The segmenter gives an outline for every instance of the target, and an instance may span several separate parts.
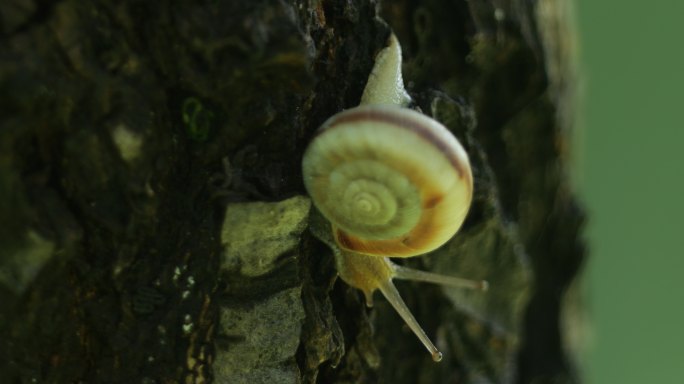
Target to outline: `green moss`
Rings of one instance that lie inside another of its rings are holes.
[[[300,235],[306,227],[311,204],[307,197],[297,196],[277,203],[256,202],[231,204],[227,207],[221,236],[221,240],[225,248],[222,267],[230,271],[239,270],[244,276],[257,276],[262,275],[272,270],[277,259],[281,256],[293,250],[298,246]]]
[[[24,238],[23,245],[5,257],[0,262],[0,284],[4,285],[14,292],[20,294],[29,286],[52,255],[54,250],[54,243],[43,238],[33,231],[29,231]]]
[[[238,305],[223,306],[220,311],[220,329],[219,334],[229,341],[226,348],[217,348],[215,364],[213,365],[216,382],[237,384],[246,383],[252,384],[261,383],[299,383],[299,371],[293,358],[299,345],[301,327],[305,316],[301,296],[301,286],[281,291],[264,300],[247,307]]]
[[[203,142],[207,140],[211,131],[212,126],[214,122],[214,113],[203,105],[201,101],[193,97],[185,98],[182,108],[182,119],[190,138],[196,141]]]

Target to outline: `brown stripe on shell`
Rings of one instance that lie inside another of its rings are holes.
[[[334,232],[334,236],[340,248],[364,254],[371,255],[393,257],[405,257],[421,255],[442,245],[448,238],[439,243],[435,243],[435,235],[434,226],[440,224],[435,222],[424,214],[418,224],[409,233],[398,238],[379,240],[364,239],[346,232],[340,228],[336,228]]]
[[[418,256],[436,248],[436,246],[426,247],[427,244],[434,243],[433,237],[430,231],[432,223],[423,223],[417,231],[413,231],[407,236],[384,240],[366,240],[347,233],[343,230],[338,228],[335,233],[335,237],[340,248],[345,249],[364,254],[371,255],[393,257],[399,257]]]
[[[335,236],[340,246],[345,249],[349,249],[354,250],[354,243],[350,237],[343,231],[339,229],[336,229],[336,236]]]
[[[423,208],[428,209],[434,208],[436,205],[440,203],[444,196],[440,195],[436,195],[425,199],[423,203]]]
[[[369,120],[391,124],[411,131],[432,144],[442,153],[459,173],[459,177],[463,178],[471,173],[465,167],[458,157],[451,151],[451,147],[432,132],[432,130],[411,118],[403,119],[387,110],[381,109],[364,108],[360,109],[352,109],[334,116],[329,120],[316,132],[315,137],[327,130],[334,128],[337,124],[352,123],[364,120]]]

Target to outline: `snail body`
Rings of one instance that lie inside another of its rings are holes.
[[[321,126],[305,152],[302,163],[304,184],[316,207],[330,222],[337,247],[334,251],[339,275],[348,284],[364,292],[368,306],[372,306],[372,293],[379,289],[425,345],[437,362],[442,356],[418,324],[402,300],[392,282],[393,278],[417,280],[462,287],[486,289],[486,282],[465,280],[401,267],[391,262],[388,257],[408,257],[420,255],[440,247],[456,233],[464,221],[472,201],[473,179],[467,154],[456,138],[439,122],[406,107],[411,100],[404,88],[401,73],[401,49],[395,36],[391,34],[388,46],[379,53],[363,94],[361,105],[334,115]]]

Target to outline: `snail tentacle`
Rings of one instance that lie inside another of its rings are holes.
[[[414,269],[402,266],[396,264],[392,264],[394,271],[394,278],[401,280],[407,280],[425,282],[447,286],[461,288],[465,288],[484,291],[488,291],[488,282],[485,280],[473,280],[450,276]]]
[[[391,280],[388,280],[381,283],[378,288],[382,293],[383,295],[394,308],[419,339],[431,355],[433,360],[438,363],[442,358],[442,354],[436,347],[419,324],[408,308]]]

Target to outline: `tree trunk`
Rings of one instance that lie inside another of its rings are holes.
[[[567,291],[584,258],[580,235],[583,217],[568,182],[568,158],[574,78],[572,35],[565,2],[559,1],[353,1],[74,1],[10,0],[0,3],[0,223],[0,375],[6,383],[279,383],[380,382],[403,383],[562,383],[579,381],[567,351],[574,346],[561,324],[568,316]],[[470,155],[475,177],[475,200],[462,230],[439,251],[406,261],[417,268],[490,281],[490,292],[466,292],[413,283],[398,283],[402,297],[444,354],[442,363],[434,363],[384,299],[377,298],[374,309],[366,309],[361,293],[337,279],[332,254],[315,230],[326,226],[306,195],[301,178],[301,155],[316,128],[329,116],[358,104],[376,53],[384,46],[391,27],[404,47],[404,79],[417,107],[454,131]]]

